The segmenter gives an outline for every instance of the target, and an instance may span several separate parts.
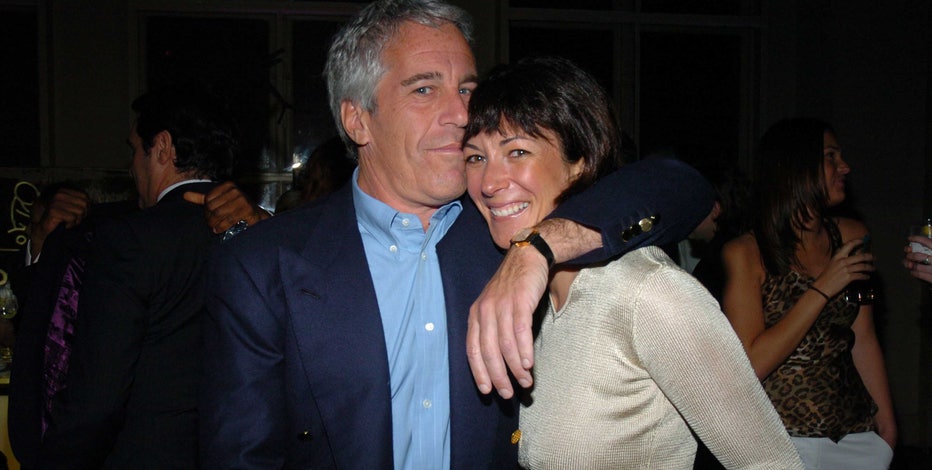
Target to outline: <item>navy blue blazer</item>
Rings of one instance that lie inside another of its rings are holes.
[[[225,244],[212,259],[208,283],[208,314],[205,326],[205,359],[200,404],[201,465],[205,468],[391,468],[393,464],[389,368],[378,306],[355,216],[350,184],[323,202],[295,209],[258,224]],[[518,426],[515,402],[478,393],[464,352],[468,309],[500,263],[503,254],[494,246],[484,221],[467,197],[463,199],[464,210],[437,248],[445,295],[449,340],[451,424],[451,466],[456,469],[515,468],[516,450],[509,437]],[[606,248],[585,258],[604,259],[646,244],[664,243],[685,237],[709,212],[713,199],[712,190],[693,169],[677,162],[653,160],[628,165],[586,192],[562,204],[554,216],[565,216],[602,230]],[[640,219],[661,216],[651,231],[631,230]]]

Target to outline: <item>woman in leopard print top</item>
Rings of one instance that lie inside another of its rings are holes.
[[[870,279],[872,254],[858,253],[867,229],[859,220],[826,217],[825,211],[845,200],[845,177],[851,169],[843,159],[833,130],[825,123],[812,119],[789,119],[775,124],[761,139],[757,165],[757,217],[753,231],[726,244],[722,255],[727,277],[723,301],[724,310],[745,347],[752,364],[808,468],[886,468],[891,460],[897,433],[882,352],[874,330],[872,305],[846,301],[843,293],[850,282]]]

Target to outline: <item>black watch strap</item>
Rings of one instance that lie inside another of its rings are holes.
[[[511,245],[519,247],[532,246],[539,251],[541,255],[543,255],[547,262],[548,268],[553,266],[555,263],[555,257],[550,247],[542,237],[536,228],[531,228],[520,231],[511,241]]]

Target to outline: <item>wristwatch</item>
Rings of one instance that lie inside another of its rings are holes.
[[[548,268],[553,266],[555,262],[554,254],[549,246],[541,236],[536,227],[530,227],[520,230],[511,240],[511,246],[518,247],[532,246],[539,251],[542,256],[546,259]]]

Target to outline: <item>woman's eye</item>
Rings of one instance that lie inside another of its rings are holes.
[[[509,155],[511,157],[522,157],[530,153],[523,149],[515,149],[511,151],[510,150]]]
[[[479,163],[483,161],[484,161],[484,157],[480,155],[470,155],[466,157],[466,163],[468,164],[472,164]]]

